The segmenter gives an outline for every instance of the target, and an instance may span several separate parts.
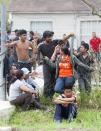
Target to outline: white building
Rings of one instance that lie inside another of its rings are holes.
[[[29,31],[34,30],[32,31],[36,31],[42,34],[43,31],[48,30],[53,30],[55,33],[55,38],[62,37],[63,34],[73,32],[75,33],[79,42],[82,40],[89,42],[92,32],[96,32],[98,36],[100,36],[101,38],[101,18],[97,16],[93,16],[91,13],[91,9],[85,4],[81,1],[83,0],[48,0],[12,0],[10,6],[10,18],[12,21],[12,30],[19,29],[25,29]],[[99,11],[101,8],[101,0],[87,0],[90,4],[94,5]]]

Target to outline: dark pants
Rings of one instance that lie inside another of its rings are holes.
[[[28,110],[30,106],[32,98],[32,95],[30,94],[23,94],[19,96],[14,100],[10,101],[11,104],[17,106],[21,106],[23,110]]]
[[[92,57],[96,59],[96,60],[100,62],[101,60],[101,56],[100,52],[91,52]]]
[[[47,108],[41,104],[40,103],[38,98],[36,98],[30,94],[22,94],[22,95],[17,97],[15,100],[9,102],[13,105],[18,106],[20,106],[21,107],[23,111],[24,111],[28,110],[32,108],[37,109],[41,109],[45,110]]]
[[[49,97],[47,96],[52,96],[54,94],[54,90],[55,78],[55,71],[52,71],[50,70],[48,65],[43,65],[43,69],[44,81],[44,96]]]
[[[60,104],[56,104],[56,108],[54,118],[54,120],[59,121],[61,121],[63,119],[71,119],[76,118],[77,113],[77,109],[75,104],[74,103],[70,103],[67,107],[65,107]]]
[[[87,77],[80,77],[80,75],[78,79],[80,92],[85,92],[90,93],[91,91],[91,78]]]
[[[57,77],[55,88],[55,90],[54,88],[55,92],[62,94],[64,90],[65,87],[73,87],[73,86],[75,82],[75,81],[74,77],[63,77],[65,78],[60,77],[58,79]]]
[[[20,62],[17,63],[17,67],[18,69],[27,68],[31,73],[31,69],[32,65],[31,63],[27,63],[26,61],[26,63]]]

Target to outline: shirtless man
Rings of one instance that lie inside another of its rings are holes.
[[[11,42],[13,43],[7,43],[6,46],[9,47],[15,46],[18,59],[18,62],[17,67],[20,69],[24,67],[28,68],[31,72],[31,69],[32,63],[35,58],[34,56],[35,52],[34,43],[33,41],[32,43],[27,40],[27,31],[25,30],[20,30],[19,34],[20,36],[19,35],[19,40],[17,41]],[[30,58],[29,55],[29,47],[32,48],[33,52],[33,58]]]

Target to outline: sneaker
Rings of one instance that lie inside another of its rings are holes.
[[[69,118],[68,119],[69,123],[74,121],[75,120],[71,117]]]
[[[68,118],[68,121],[71,122],[74,120],[73,117],[73,115],[71,113]]]
[[[55,123],[61,123],[61,120],[54,120]]]
[[[48,108],[44,111],[47,113],[51,112],[52,110]]]

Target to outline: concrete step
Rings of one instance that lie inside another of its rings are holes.
[[[0,127],[0,131],[13,131],[11,127]]]
[[[15,110],[15,107],[10,104],[9,101],[0,101],[0,120],[9,120],[10,117]]]

